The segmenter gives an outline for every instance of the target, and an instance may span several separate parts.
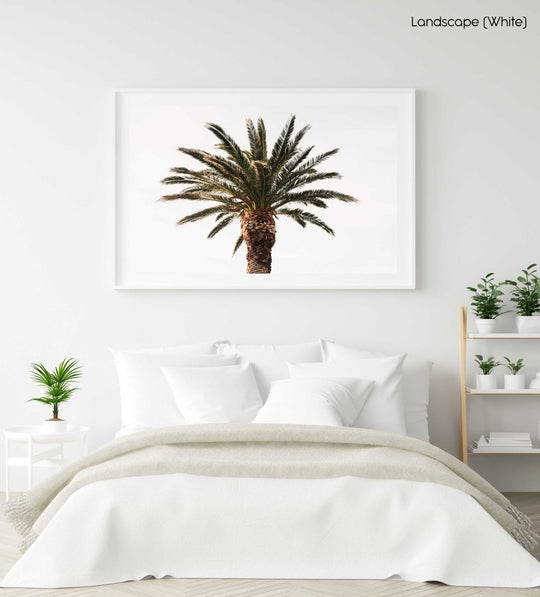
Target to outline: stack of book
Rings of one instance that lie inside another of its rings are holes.
[[[483,435],[477,441],[473,442],[473,453],[504,452],[530,452],[533,448],[530,434],[526,432],[490,432],[487,437]]]

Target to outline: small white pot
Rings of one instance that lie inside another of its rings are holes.
[[[520,390],[524,389],[525,385],[525,380],[523,374],[504,374],[504,389],[511,390]]]
[[[42,422],[42,429],[44,433],[54,434],[55,433],[62,433],[67,431],[67,421],[59,419],[60,420],[46,420]]]
[[[540,315],[524,316],[518,315],[516,319],[517,327],[519,333],[526,334],[540,333]]]
[[[484,374],[476,374],[476,389],[479,390],[486,391],[495,390],[497,385],[496,382],[496,378],[494,374],[482,375]]]
[[[533,378],[529,384],[529,388],[532,389],[539,389],[540,391],[540,372],[537,372],[535,378]]]
[[[487,334],[494,333],[496,328],[496,319],[484,319],[476,318],[476,326],[479,334]]]

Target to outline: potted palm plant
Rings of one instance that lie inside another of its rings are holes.
[[[479,333],[483,334],[492,333],[495,331],[497,317],[502,314],[501,311],[503,304],[502,297],[504,293],[500,289],[501,283],[495,282],[493,273],[488,273],[482,278],[476,287],[468,286],[467,289],[473,293],[471,302],[474,313],[476,316],[476,325]]]
[[[513,363],[509,358],[505,356],[504,358],[506,362],[504,366],[512,373],[504,375],[504,388],[510,390],[519,390],[524,389],[525,385],[524,375],[518,372],[523,368],[524,364],[522,357]]]
[[[516,305],[517,318],[517,322],[518,333],[540,333],[540,280],[537,275],[537,264],[531,264],[526,268],[521,270],[523,275],[518,276],[516,280],[507,280],[503,283],[513,287],[510,300]]]
[[[501,365],[501,362],[495,361],[492,356],[484,360],[483,355],[477,354],[475,357],[475,361],[482,372],[482,374],[476,374],[476,389],[486,391],[488,391],[496,389],[496,379],[492,372],[494,368]]]
[[[33,380],[44,389],[43,396],[32,398],[28,401],[37,401],[48,405],[52,407],[52,416],[50,419],[43,421],[43,430],[50,433],[57,433],[66,431],[67,427],[66,421],[59,418],[59,405],[69,400],[73,393],[78,389],[74,384],[82,375],[82,370],[77,359],[71,358],[65,358],[54,370],[49,371],[42,363],[32,363],[31,370],[31,375]]]

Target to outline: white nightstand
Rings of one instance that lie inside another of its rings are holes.
[[[81,454],[86,456],[88,427],[74,426],[68,426],[67,431],[59,433],[44,433],[39,425],[21,426],[9,428],[4,430],[6,452],[5,458],[6,492],[6,501],[9,501],[9,468],[19,466],[27,467],[28,488],[32,487],[32,479],[33,467],[57,467],[67,462],[64,456],[64,444],[71,443],[81,443]],[[17,442],[27,444],[26,455],[21,457],[11,456],[10,451],[10,445]],[[34,445],[53,444],[50,448],[34,453]]]

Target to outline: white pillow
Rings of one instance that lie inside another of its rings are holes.
[[[370,379],[375,381],[375,385],[363,408],[354,423],[354,427],[362,427],[392,432],[405,435],[406,431],[404,419],[401,376],[401,368],[406,355],[378,359],[362,359],[322,363],[307,363],[289,364],[290,373],[292,378],[309,377],[353,377],[361,379]]]
[[[246,361],[238,365],[207,368],[161,367],[163,372],[173,392],[178,407],[188,424],[203,423],[229,423],[252,422],[262,405],[262,400],[250,364]]]
[[[272,382],[268,399],[255,418],[254,423],[297,424],[305,424],[339,426],[350,426],[354,422],[373,388],[374,382],[370,380],[363,380],[347,378],[309,378],[304,379],[289,379]]]
[[[433,365],[432,361],[415,359],[407,356],[402,371],[404,414],[407,435],[425,441],[430,442],[428,426],[428,410],[431,372]],[[391,356],[384,353],[365,350],[348,346],[325,340],[321,340],[321,344],[324,361],[332,362],[344,359],[348,360]]]
[[[122,428],[145,428],[184,424],[184,419],[175,403],[173,394],[163,375],[160,367],[169,365],[186,366],[211,367],[236,364],[237,360],[234,356],[225,357],[214,354],[189,354],[189,350],[199,350],[202,345],[194,345],[190,347],[178,347],[174,349],[159,349],[155,352],[149,350],[112,350],[116,366],[119,384],[121,407]]]
[[[289,377],[287,362],[322,362],[322,355],[320,343],[316,341],[308,343],[276,345],[224,344],[218,345],[217,350],[218,354],[229,355],[239,355],[252,363],[254,373],[262,398],[266,400],[272,382]]]

